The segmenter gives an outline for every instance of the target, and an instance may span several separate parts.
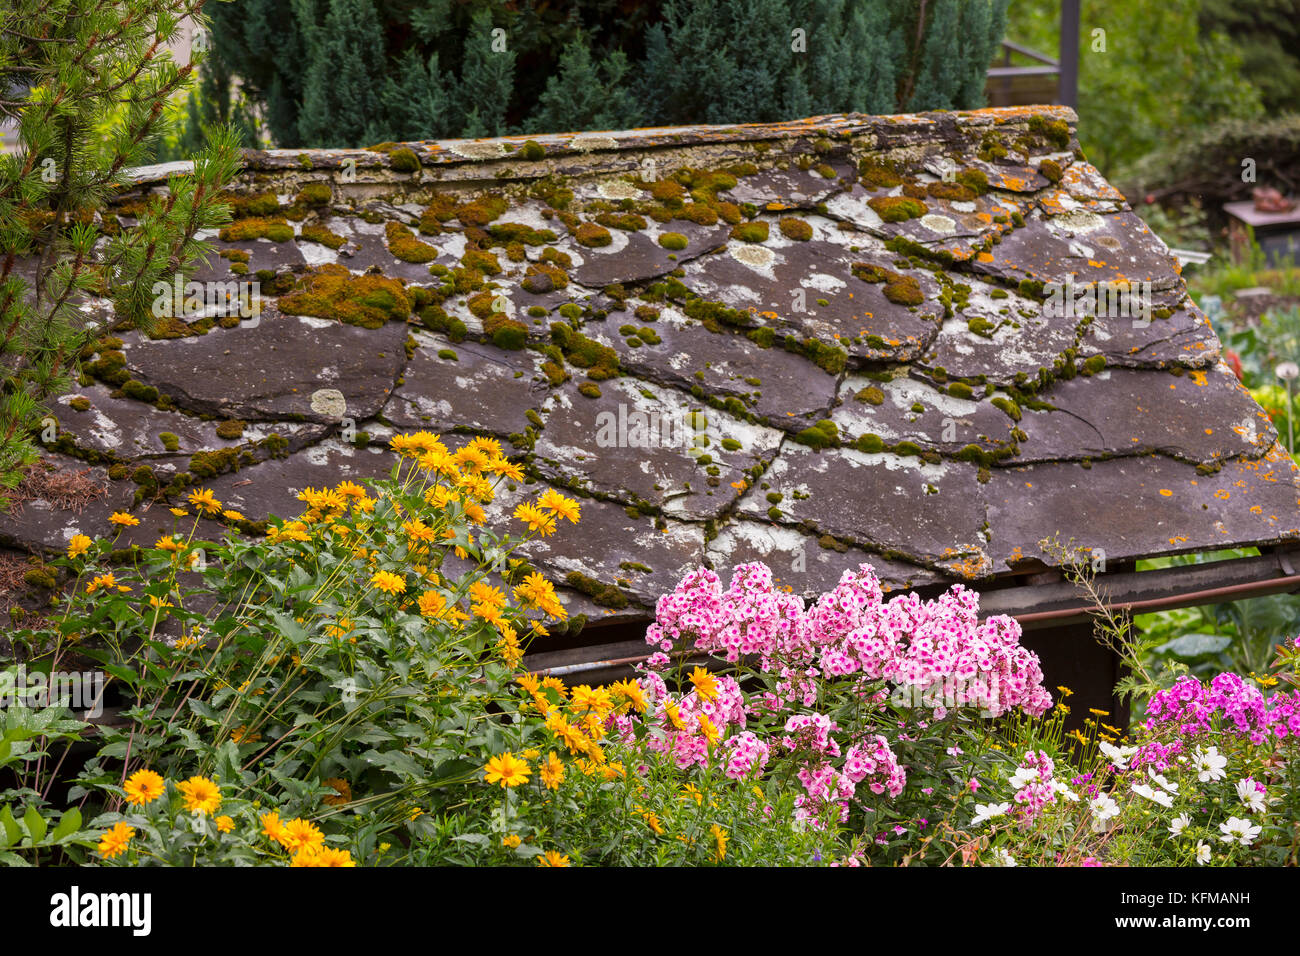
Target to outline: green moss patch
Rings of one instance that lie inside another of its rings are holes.
[[[797,241],[807,241],[812,239],[813,235],[812,225],[801,219],[793,217],[784,217],[779,220],[778,227],[783,236],[789,239]]]
[[[928,213],[928,207],[922,200],[905,196],[897,197],[873,197],[867,203],[880,217],[885,222],[896,223],[923,216]]]
[[[396,280],[376,275],[353,276],[345,266],[330,264],[301,280],[292,292],[279,298],[279,309],[286,314],[315,316],[367,328],[380,328],[389,320],[404,320],[411,312],[411,302],[402,284]]]

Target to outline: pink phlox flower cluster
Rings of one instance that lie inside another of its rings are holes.
[[[1145,729],[1152,734],[1173,730],[1182,738],[1191,739],[1216,729],[1248,740],[1253,744],[1261,744],[1271,735],[1280,739],[1300,735],[1300,693],[1278,693],[1266,698],[1260,689],[1233,672],[1224,672],[1215,676],[1208,686],[1190,675],[1181,676],[1172,687],[1154,694],[1148,704]],[[1134,760],[1134,766],[1155,762],[1152,755],[1159,750],[1148,745]],[[1160,752],[1159,760],[1167,756]]]
[[[1056,789],[1053,785],[1054,763],[1050,757],[1041,751],[1031,751],[1026,753],[1024,758],[1011,778],[1011,785],[1017,788],[1013,798],[1015,803],[1021,806],[1018,814],[1023,824],[1034,820],[1045,806],[1056,802]]]
[[[683,639],[693,640],[695,649],[720,654],[733,663],[743,655],[758,654],[763,670],[778,677],[775,691],[764,696],[762,706],[773,712],[813,706],[817,698],[817,678],[859,675],[871,681],[883,680],[921,692],[943,689],[944,697],[929,703],[944,715],[948,706],[977,706],[989,716],[999,716],[1017,707],[1037,717],[1052,705],[1037,656],[1020,645],[1020,628],[1013,618],[1000,615],[978,622],[978,594],[958,584],[934,601],[922,601],[914,592],[883,602],[883,592],[874,570],[867,564],[845,571],[837,585],[806,611],[801,598],[775,589],[769,568],[758,562],[738,566],[726,591],[715,573],[705,568],[690,572],[673,592],[658,599],[655,623],[647,629],[646,641],[666,653]]]
[[[741,779],[761,772],[768,762],[770,755],[770,746],[751,731],[744,731],[729,738],[724,742],[725,762],[725,775],[734,779]]]

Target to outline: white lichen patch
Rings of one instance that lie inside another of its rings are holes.
[[[342,418],[347,414],[347,400],[341,391],[331,388],[317,389],[310,397],[310,406],[315,413],[330,418]]]
[[[597,194],[603,199],[618,201],[628,199],[638,199],[643,198],[642,190],[627,181],[620,179],[603,180],[597,187]]]
[[[503,143],[498,140],[484,140],[482,141],[446,141],[440,144],[445,148],[459,156],[470,159],[481,160],[498,158],[507,155]]]
[[[338,262],[339,257],[337,251],[313,241],[298,242],[297,248],[307,265],[315,267]]]
[[[761,245],[746,243],[731,243],[728,248],[729,253],[734,260],[758,272],[770,281],[774,281],[775,277],[772,268],[777,255],[772,250]]]
[[[337,324],[335,321],[317,317],[302,315],[296,317],[301,324],[312,330],[318,330],[328,328]]]
[[[1086,234],[1104,227],[1105,219],[1101,216],[1085,210],[1077,210],[1055,217],[1049,222],[1054,227],[1078,234]]]
[[[800,285],[804,288],[831,294],[837,293],[846,287],[847,283],[839,277],[824,273],[813,273],[800,279]]]
[[[928,214],[920,217],[920,225],[932,232],[942,235],[953,235],[956,231],[956,223],[949,217],[937,214]]]
[[[618,147],[618,141],[613,138],[606,136],[583,135],[576,137],[569,142],[570,148],[580,152],[587,152],[600,149],[614,149]]]

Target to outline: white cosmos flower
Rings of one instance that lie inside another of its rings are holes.
[[[1171,808],[1173,804],[1173,798],[1166,792],[1141,784],[1135,784],[1132,788],[1133,792],[1157,803],[1166,808]]]
[[[1185,828],[1190,825],[1190,818],[1186,813],[1182,813],[1173,819],[1169,831],[1173,836],[1180,836]]]
[[[1218,752],[1217,747],[1212,746],[1203,751],[1198,748],[1195,757],[1199,782],[1217,781],[1226,777],[1227,758]]]
[[[1196,861],[1198,865],[1203,865],[1211,860],[1212,856],[1211,847],[1202,841],[1198,841],[1196,849]]]
[[[1238,842],[1244,846],[1249,846],[1261,832],[1263,827],[1252,825],[1249,820],[1231,816],[1225,823],[1220,824],[1220,829],[1223,835],[1220,839],[1224,842]]]
[[[977,804],[975,808],[975,814],[972,820],[971,826],[979,826],[992,819],[1005,815],[1012,805],[1008,803],[995,804],[991,803],[989,804]]]
[[[1138,748],[1134,746],[1118,747],[1102,741],[1099,745],[1101,751],[1112,763],[1115,768],[1121,770],[1127,769],[1128,760],[1137,752]]]
[[[1239,798],[1250,812],[1263,812],[1266,808],[1265,794],[1260,791],[1252,778],[1247,778],[1238,782],[1235,789]]]
[[[1002,867],[1014,867],[1018,865],[1015,859],[1005,848],[999,847],[994,852],[994,865]]]
[[[1053,780],[1052,785],[1054,792],[1071,802],[1078,802],[1079,798],[1078,795],[1062,782]]]
[[[1178,785],[1171,783],[1162,775],[1156,772],[1153,767],[1148,767],[1148,773],[1151,780],[1170,793],[1178,793]]]
[[[1112,819],[1120,813],[1119,805],[1108,794],[1103,794],[1090,800],[1089,804],[1093,814],[1093,831],[1098,832],[1104,832],[1110,828]]]
[[[1017,769],[1008,781],[1012,789],[1019,790],[1030,784],[1039,780],[1039,771],[1035,768],[1029,768],[1023,767]]]

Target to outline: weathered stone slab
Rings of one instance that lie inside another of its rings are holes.
[[[384,407],[383,416],[399,429],[447,431],[460,427],[501,436],[523,433],[529,424],[527,411],[540,409],[546,396],[546,381],[540,370],[541,360],[536,352],[524,350],[510,351],[470,341],[455,343],[438,334],[419,331],[413,333],[417,346],[403,373],[404,380]],[[454,353],[455,359],[443,356]]]
[[[973,266],[976,272],[991,275],[1012,283],[1028,278],[1044,282],[1064,283],[1069,276],[1078,284],[1101,282],[1151,282],[1154,290],[1181,288],[1181,281],[1166,247],[1134,213],[1122,212],[1105,216],[1086,211],[1043,218],[1028,218],[1024,227],[1013,230],[994,246],[989,258],[978,257]]]
[[[326,430],[324,425],[284,421],[272,423],[247,423],[239,438],[225,439],[216,434],[221,421],[203,419],[177,412],[163,411],[150,404],[126,398],[115,398],[107,387],[96,383],[60,397],[56,411],[62,431],[70,432],[79,447],[129,461],[146,458],[181,457],[260,441],[275,433],[287,441],[289,450],[296,450],[323,436]],[[169,449],[160,436],[166,433],[176,437],[175,447]],[[78,398],[88,400],[90,408],[79,410],[71,404]]]
[[[864,436],[875,435],[886,444],[908,441],[926,449],[954,455],[968,445],[976,445],[988,452],[1010,443],[1013,422],[1007,415],[984,398],[982,388],[976,393],[978,400],[956,397],[927,382],[903,375],[886,382],[851,375],[846,377],[839,391],[840,403],[831,414],[845,443]]]
[[[780,431],[747,423],[693,401],[676,390],[620,377],[599,383],[601,395],[593,399],[579,393],[579,382],[571,381],[553,393],[546,405],[546,425],[534,448],[538,468],[549,479],[629,504],[648,503],[673,516],[703,519],[719,516],[738,494],[732,485],[745,479],[745,470],[772,457],[780,443]],[[724,442],[739,442],[740,448],[729,448]],[[705,425],[698,432],[691,423]]]
[[[405,359],[404,347],[408,326],[392,322],[373,330],[305,316],[287,316],[268,303],[264,305],[258,322],[246,322],[233,329],[215,328],[205,336],[153,341],[132,333],[123,336],[128,368],[136,378],[170,395],[181,407],[231,418],[266,419],[297,417],[324,424],[336,424],[345,417],[359,421],[375,414],[387,399]]]
[[[775,331],[842,347],[856,361],[889,358],[904,360],[917,354],[937,333],[937,316],[943,313],[938,303],[938,285],[927,270],[895,267],[896,256],[884,248],[882,243],[862,233],[845,233],[824,217],[808,216],[805,220],[813,229],[813,238],[805,242],[784,238],[773,220],[767,242],[753,243],[731,240],[725,250],[686,266],[685,284],[704,299],[753,313],[756,323],[771,326]],[[914,280],[922,300],[915,307],[888,299],[885,282],[868,282],[854,275],[855,263],[869,263]]]
[[[725,329],[715,333],[672,306],[662,307],[654,322],[645,323],[632,314],[637,303],[630,300],[627,312],[611,312],[605,321],[586,323],[582,333],[617,350],[621,367],[637,377],[687,390],[697,387],[715,398],[737,397],[753,413],[779,429],[798,431],[824,414],[835,397],[836,378],[806,358],[778,346],[763,348],[742,334]],[[650,328],[660,340],[630,347],[629,340],[641,336],[620,334],[620,328]]]
[[[724,581],[729,580],[731,572],[741,564],[762,560],[772,569],[775,582],[810,600],[834,588],[846,570],[855,570],[865,563],[872,566],[886,591],[913,588],[942,581],[943,577],[928,569],[866,552],[859,548],[845,545],[828,537],[820,539],[803,534],[796,529],[775,524],[739,519],[720,527],[717,536],[706,545],[707,559]]]
[[[46,452],[35,467],[56,474],[77,474],[105,489],[104,495],[79,507],[64,507],[54,498],[38,498],[14,503],[8,513],[0,511],[0,544],[34,552],[64,551],[73,535],[82,534],[95,538],[113,537],[113,528],[107,519],[114,511],[129,510],[135,488],[130,482],[110,482],[105,469],[56,453]]]
[[[780,523],[799,524],[888,555],[964,577],[979,577],[989,570],[983,550],[984,509],[975,466],[953,461],[931,466],[915,457],[902,457],[887,453],[867,454],[844,448],[819,451],[788,441],[759,483],[742,497],[736,513],[756,520],[771,519],[769,493],[779,494]]]
[[[1203,476],[1193,465],[1160,456],[1112,459],[1093,463],[1091,467],[1058,462],[995,470],[986,488],[991,539],[989,548],[998,571],[1025,558],[1037,558],[1051,565],[1056,562],[1039,547],[1038,541],[1053,536],[1075,539],[1075,546],[1101,548],[1107,561],[1129,560],[1157,554],[1219,549],[1244,541],[1267,543],[1300,538],[1300,503],[1296,489],[1298,470],[1284,450],[1277,446],[1262,458],[1229,460],[1217,474]]]
[[[1057,382],[1037,397],[1055,407],[1054,411],[1023,410],[1020,428],[1028,435],[1014,461],[1076,460],[1087,457],[1142,454],[1158,452],[1199,464],[1241,455],[1258,456],[1272,446],[1278,437],[1269,420],[1224,364],[1205,370],[1195,370],[1179,376],[1156,370],[1106,369],[1091,377],[1081,376]]]
[[[1139,317],[1097,316],[1085,332],[1082,345],[1085,354],[1091,352],[1105,356],[1108,365],[1142,368],[1164,368],[1176,364],[1191,367],[1207,367],[1217,362],[1221,354],[1221,345],[1210,323],[1189,300],[1185,307],[1180,308],[1167,318],[1152,317],[1149,321]]]

